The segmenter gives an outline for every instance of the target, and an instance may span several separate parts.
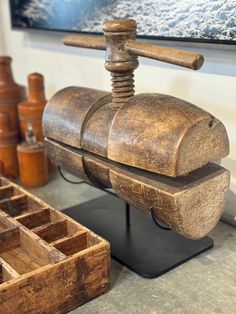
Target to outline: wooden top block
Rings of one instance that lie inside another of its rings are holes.
[[[229,154],[229,143],[227,134],[224,125],[217,119],[205,111],[187,102],[177,98],[161,94],[140,94],[133,97],[120,108],[115,116],[110,130],[108,142],[108,158],[117,162],[138,168],[173,177],[185,175],[194,170],[200,168],[209,162],[219,160]]]
[[[173,177],[182,176],[207,164],[221,159],[229,153],[229,140],[224,126],[220,121],[204,110],[188,102],[171,96],[160,94],[140,94],[132,97],[119,108],[111,107],[111,94],[93,89],[77,87],[69,87],[57,93],[48,103],[44,113],[44,135],[48,138],[102,156],[119,163],[152,172]],[[121,94],[123,89],[123,82],[119,82]]]

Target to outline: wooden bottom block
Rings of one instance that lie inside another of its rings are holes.
[[[150,215],[152,211],[156,218],[167,224],[173,230],[190,239],[199,239],[204,237],[215,227],[219,220],[223,211],[225,201],[229,187],[230,177],[229,171],[218,165],[211,163],[184,176],[174,177],[165,176],[113,162],[107,159],[61,143],[56,142],[50,139],[46,139],[46,144],[50,155],[56,164],[75,174],[78,172],[76,167],[81,164],[76,162],[77,160],[82,161],[83,167],[87,172],[87,176],[100,187],[112,188],[119,197],[128,203]],[[73,160],[74,169],[70,167],[69,161]]]

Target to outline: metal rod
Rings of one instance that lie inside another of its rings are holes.
[[[126,211],[126,229],[130,229],[130,205],[126,202],[125,201]]]

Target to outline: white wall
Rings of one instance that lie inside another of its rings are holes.
[[[202,53],[205,57],[205,64],[201,70],[197,72],[164,64],[151,60],[140,58],[140,66],[136,73],[136,92],[158,92],[165,93],[185,99],[209,111],[223,121],[229,134],[231,145],[231,154],[223,161],[223,165],[231,169],[232,179],[231,188],[236,194],[236,47],[214,46],[196,44],[192,47],[184,47],[182,43],[182,48]],[[0,45],[5,42],[5,52],[13,57],[14,61],[13,66],[15,77],[19,83],[26,84],[26,77],[28,73],[35,71],[41,72],[45,77],[48,97],[61,88],[70,85],[77,85],[110,90],[109,74],[104,70],[104,52],[62,46],[62,35],[40,32],[11,31],[8,4],[8,0],[0,0],[0,6]],[[231,192],[231,197],[236,199],[235,195]],[[233,201],[230,206],[236,207]],[[0,48],[0,53],[4,52]]]

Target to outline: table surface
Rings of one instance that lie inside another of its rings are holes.
[[[111,290],[106,294],[94,300],[71,312],[71,314],[101,314],[114,314],[118,313],[127,314],[139,313],[146,314],[163,313],[198,314],[213,313],[236,314],[236,228],[222,222],[209,234],[214,240],[215,244],[214,248],[200,255],[171,271],[156,279],[146,279],[142,278],[117,262],[112,259],[111,278]],[[106,193],[85,184],[79,185],[73,185],[66,182],[55,174],[51,178],[49,184],[41,188],[31,190],[31,192],[38,196],[57,209],[64,209],[69,207],[98,197]],[[79,179],[67,174],[69,178],[78,181]]]

